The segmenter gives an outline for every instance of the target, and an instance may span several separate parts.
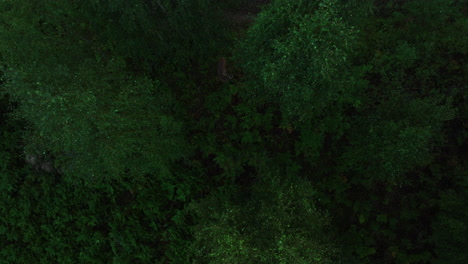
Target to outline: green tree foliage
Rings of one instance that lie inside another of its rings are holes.
[[[427,167],[438,160],[438,152],[447,142],[446,134],[460,133],[445,128],[463,106],[464,69],[460,66],[466,52],[460,39],[466,25],[462,12],[462,4],[455,1],[411,1],[403,4],[390,1],[384,6],[376,4],[376,10],[367,10],[368,4],[359,9],[352,0],[339,3],[332,1],[275,1],[258,18],[243,41],[238,56],[247,74],[251,106],[259,108],[280,107],[274,119],[281,120],[280,127],[291,133],[293,145],[283,149],[293,154],[288,157],[300,163],[306,176],[314,182],[321,198],[321,203],[332,211],[339,232],[346,244],[354,246],[345,248],[345,255],[349,262],[364,263],[417,263],[431,260],[430,223],[426,221],[421,229],[418,224],[431,217],[436,208],[437,186],[443,179],[435,172],[427,171]],[[339,16],[352,14],[361,14],[361,18]],[[447,55],[453,58],[452,67],[447,62]]]
[[[463,60],[458,54],[464,50],[457,37],[464,29],[460,5],[449,1],[412,1],[405,5],[390,5],[386,10],[363,26],[360,43],[365,45],[354,61],[369,64],[366,78],[369,82],[363,107],[354,113],[345,147],[331,156],[339,155],[336,178],[331,177],[324,181],[325,189],[336,193],[330,202],[342,200],[350,210],[344,209],[337,218],[342,218],[350,214],[354,215],[356,223],[349,225],[353,231],[347,241],[356,241],[356,231],[362,239],[363,246],[354,248],[356,255],[363,261],[393,263],[424,263],[434,258],[431,254],[429,239],[432,225],[426,219],[431,218],[436,207],[437,187],[445,181],[441,174],[424,169],[438,161],[438,149],[443,148],[447,141],[443,135],[453,135],[454,131],[444,129],[460,108],[459,99],[463,89],[463,69],[447,69],[447,55]]]
[[[175,77],[168,74],[177,69],[184,69],[189,62],[199,60],[211,54],[210,45],[215,45],[224,35],[220,23],[208,22],[206,27],[198,18],[201,13],[214,7],[206,1],[185,1],[171,7],[170,1],[82,1],[1,1],[0,6],[0,39],[1,83],[0,94],[8,96],[12,103],[18,104],[13,113],[4,114],[13,122],[23,123],[9,127],[2,135],[1,184],[2,191],[1,210],[0,254],[5,263],[148,263],[176,261],[182,256],[187,237],[180,209],[193,189],[201,188],[191,185],[192,173],[186,169],[185,159],[192,147],[185,142],[182,124],[174,97],[178,87],[173,85]],[[23,151],[37,155],[48,155],[54,157],[60,174],[33,173],[25,166]],[[209,13],[202,18],[209,22],[216,17],[216,12]]]
[[[65,174],[71,176],[103,178],[118,177],[128,173],[135,176],[157,171],[161,175],[167,175],[170,163],[185,155],[187,148],[182,146],[181,123],[173,117],[174,100],[167,84],[168,78],[155,76],[181,67],[185,63],[207,56],[211,47],[208,43],[216,43],[217,31],[221,32],[214,22],[204,28],[194,23],[201,10],[207,11],[207,1],[190,1],[172,6],[169,1],[84,1],[50,1],[46,2],[28,1],[4,1],[1,5],[2,19],[0,52],[4,66],[4,77],[7,82],[3,90],[22,105],[16,113],[16,117],[28,120],[27,151],[35,153],[48,152],[60,157],[58,162]],[[162,61],[174,56],[171,65],[164,66]],[[202,18],[209,20],[214,18],[210,15]],[[137,171],[123,172],[130,168]]]
[[[199,0],[182,1],[160,0],[115,0],[44,1],[10,0],[0,2],[0,91],[2,112],[8,100],[12,111],[1,116],[0,144],[0,257],[6,263],[166,263],[460,263],[464,262],[465,229],[466,171],[467,108],[466,99],[467,5],[462,1],[424,0],[400,1],[275,0],[265,7],[246,34],[225,26],[222,17],[223,7],[252,8],[247,2]],[[24,152],[51,159],[59,170],[50,174],[25,164]],[[215,84],[216,62],[223,55],[235,77],[229,83]],[[237,34],[243,38],[232,47],[228,39]]]
[[[255,23],[249,30],[238,55],[243,62],[244,69],[253,82],[252,93],[264,99],[279,101],[284,119],[289,120],[295,117],[301,121],[323,117],[330,107],[341,107],[343,103],[359,104],[357,94],[360,89],[353,80],[359,72],[348,67],[349,56],[354,44],[357,32],[337,15],[340,7],[336,1],[275,1],[265,11],[260,14]]]
[[[454,116],[453,111],[446,105],[439,106],[441,102],[435,99],[414,99],[395,94],[387,101],[374,108],[369,112],[365,112],[352,126],[353,133],[349,137],[349,145],[340,160],[340,169],[346,172],[354,171],[357,176],[352,180],[358,182],[357,178],[369,176],[363,182],[371,183],[377,181],[382,181],[392,185],[403,184],[410,181],[405,173],[417,167],[427,166],[431,161],[430,147],[441,143],[433,139],[440,139],[442,121],[450,120]]]
[[[436,246],[436,258],[433,263],[440,264],[445,263],[449,264],[454,263],[463,263],[468,261],[468,257],[465,246],[468,241],[468,214],[465,209],[467,205],[468,197],[468,179],[467,170],[457,169],[453,182],[456,186],[443,192],[441,195],[441,202],[440,200],[441,211],[433,225],[434,233],[431,239]]]
[[[197,223],[194,227],[195,242],[190,249],[190,257],[194,258],[194,263],[339,263],[339,253],[326,231],[329,224],[328,216],[317,209],[314,205],[315,193],[311,184],[289,169],[285,170],[272,169],[271,165],[266,171],[258,173],[257,181],[251,188],[249,198],[243,198],[245,191],[223,188],[200,201],[190,204],[189,210],[194,211],[197,218]]]
[[[182,219],[181,204],[190,192],[183,179],[175,177],[163,180],[149,175],[143,186],[128,177],[91,185],[75,179],[72,184],[66,182],[62,176],[56,173],[47,173],[36,170],[25,164],[22,145],[23,135],[22,130],[24,123],[13,119],[5,118],[0,121],[0,212],[0,263],[150,263],[172,261],[185,257],[179,249],[188,247],[187,226]],[[8,117],[8,101],[6,96],[0,102],[1,117]],[[178,168],[177,175],[182,175],[186,178],[189,174]]]
[[[152,182],[150,186],[139,187],[132,184],[131,180],[108,183],[104,185],[85,186],[81,184],[70,185],[64,182],[58,176],[30,171],[26,167],[20,172],[16,167],[14,171],[2,169],[1,173],[2,187],[0,207],[2,211],[0,228],[1,246],[0,255],[4,263],[152,263],[177,259],[180,255],[184,256],[180,249],[186,248],[188,243],[183,235],[186,228],[180,220],[180,209],[166,201],[172,190],[164,190],[168,183]],[[132,190],[128,190],[129,186],[134,186]]]
[[[348,204],[350,210],[345,210],[336,218],[341,218],[348,214],[354,214],[356,223],[350,225],[361,235],[364,246],[355,248],[355,254],[364,259],[372,255],[375,261],[394,263],[422,263],[434,258],[431,254],[429,239],[431,230],[430,223],[426,219],[432,215],[436,207],[437,187],[445,181],[441,174],[423,169],[438,161],[438,149],[443,148],[448,140],[442,135],[453,135],[454,131],[444,129],[460,108],[459,99],[463,89],[463,69],[448,69],[447,56],[463,60],[459,53],[464,51],[457,37],[465,27],[461,13],[461,6],[455,2],[445,1],[412,1],[402,5],[390,5],[377,16],[362,26],[361,43],[365,45],[355,61],[370,65],[366,78],[369,82],[364,106],[354,115],[347,143],[337,164],[338,172],[336,180],[327,179],[325,189],[336,192],[334,200],[339,200],[338,196],[343,196],[343,203]],[[355,236],[350,235],[348,241],[356,241]],[[349,197],[353,197],[354,203],[350,203]]]

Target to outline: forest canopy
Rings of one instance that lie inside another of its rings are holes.
[[[7,0],[0,2],[0,258],[2,263],[299,263],[445,263],[468,263],[464,245],[468,244],[467,181],[467,57],[468,6],[465,1],[449,0],[294,0],[185,0],[53,0],[49,1]],[[219,62],[233,77],[220,82],[217,76]]]

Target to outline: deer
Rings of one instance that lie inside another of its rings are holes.
[[[218,75],[218,80],[220,80],[222,82],[226,82],[234,77],[232,76],[234,75],[226,73],[226,61],[224,57],[221,57],[218,63],[218,67],[217,71]]]

